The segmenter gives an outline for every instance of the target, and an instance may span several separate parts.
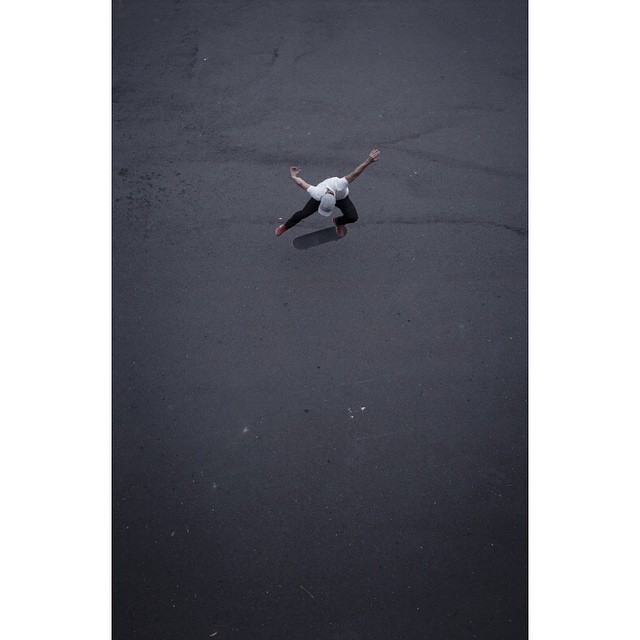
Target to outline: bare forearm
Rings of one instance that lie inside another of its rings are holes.
[[[297,176],[291,176],[291,179],[301,188],[305,190],[309,187],[308,183],[307,183],[299,177]]]
[[[356,176],[354,177],[356,177],[362,174],[363,171],[371,164],[372,164],[372,160],[368,158],[357,167],[356,168],[352,173]]]
[[[345,177],[348,182],[352,182],[356,178],[371,164],[379,159],[380,153],[378,149],[373,149],[369,154],[366,160],[356,167],[357,168]]]
[[[302,189],[306,190],[311,186],[299,177],[298,176],[299,171],[300,173],[300,168],[296,166],[290,166],[289,168],[290,172],[290,176],[293,181]]]

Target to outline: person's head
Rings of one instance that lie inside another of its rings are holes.
[[[319,213],[324,216],[330,216],[332,212],[336,202],[335,195],[331,190],[327,188],[322,198],[321,198],[318,210]]]

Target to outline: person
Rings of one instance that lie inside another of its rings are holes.
[[[342,237],[345,233],[345,225],[355,223],[358,218],[357,211],[349,196],[349,185],[371,164],[379,159],[380,153],[378,149],[373,149],[364,162],[357,166],[352,172],[341,178],[333,177],[327,179],[315,186],[309,184],[299,177],[300,168],[293,166],[289,167],[291,179],[308,193],[311,197],[304,207],[275,229],[275,235],[280,236],[286,231],[317,211],[320,215],[331,216],[334,205],[341,211],[342,215],[333,219],[338,236]]]

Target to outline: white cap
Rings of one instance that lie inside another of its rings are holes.
[[[327,217],[331,215],[336,201],[335,196],[329,193],[325,193],[321,199],[319,205],[318,212],[322,215]]]

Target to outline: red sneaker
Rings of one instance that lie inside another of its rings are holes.
[[[338,218],[334,218],[333,221],[336,226],[336,232],[339,237],[343,237],[345,235],[346,229],[344,225],[338,225],[337,222],[336,222]]]
[[[276,228],[275,231],[275,235],[277,236],[281,236],[287,229],[286,225],[284,224],[282,224]]]

